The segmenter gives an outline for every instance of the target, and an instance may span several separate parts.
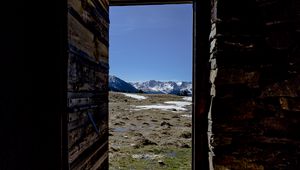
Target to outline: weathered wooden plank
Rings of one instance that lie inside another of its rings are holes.
[[[97,46],[99,50],[98,49],[99,54],[95,56],[99,56],[99,61],[102,63],[108,64],[108,47],[103,43],[97,40],[96,43],[98,43]]]
[[[95,133],[92,133],[90,134],[85,138],[77,145],[71,148],[70,147],[69,154],[70,152],[69,157],[69,162],[73,162],[81,153],[89,147],[96,141],[97,141],[98,137],[99,136]]]
[[[98,119],[100,119],[97,121],[102,121],[102,119],[107,112],[108,112],[108,108],[106,103],[102,103],[104,104],[95,105],[95,108],[91,109],[81,109],[83,110],[77,109],[79,110],[75,112],[71,112],[68,114],[69,124],[69,130],[70,130],[83,126],[88,120],[87,116],[88,112],[93,113],[93,117],[94,116]]]
[[[104,153],[106,154],[104,154],[99,158],[97,162],[95,162],[93,166],[92,165],[91,170],[97,170],[104,162],[104,161],[108,159],[108,152],[108,151]]]
[[[81,107],[84,108],[87,108],[87,107],[84,106],[91,106],[89,107],[88,108],[100,108],[105,107],[107,106],[107,102],[106,104],[105,101],[107,97],[106,96],[102,96],[98,97],[87,97],[69,98],[68,101],[68,107],[71,113],[71,110],[84,110],[79,108]]]
[[[68,28],[69,39],[69,43],[88,54],[88,56],[93,57],[95,57],[90,59],[96,62],[96,56],[94,56],[95,51],[94,34],[87,29],[78,22],[73,16],[69,14],[68,16],[69,30]]]
[[[81,63],[87,65],[93,66],[95,70],[100,71],[104,73],[107,73],[108,71],[108,63],[107,61],[103,62],[100,62],[96,63],[93,56],[91,56],[75,46],[71,44],[69,44],[69,49],[70,55],[73,55],[73,58],[77,60]]]
[[[92,136],[97,135],[94,128],[91,124],[88,124],[87,126],[80,128],[75,129],[69,132],[69,137],[68,135],[69,140],[68,149],[69,147],[70,151],[75,150],[73,149],[77,150],[76,147],[80,146],[78,145],[83,145],[82,142],[85,141],[89,141],[91,140],[90,137],[92,133]],[[107,126],[99,125],[100,129],[100,134],[99,136],[103,135],[104,131],[107,130]]]
[[[68,121],[70,122],[75,121],[82,118],[83,114],[83,112],[76,112],[74,113],[69,113],[68,116]]]
[[[95,0],[93,1],[100,2],[101,6],[103,7],[106,12],[109,12],[109,0]]]
[[[103,99],[108,97],[107,96],[108,92],[74,92],[70,91],[67,94],[69,99],[70,98],[99,98]]]
[[[98,1],[94,0],[91,0],[94,2],[88,1],[88,2],[76,0],[70,0],[69,4],[69,13],[73,16],[85,27],[95,34],[99,40],[108,45],[108,36],[109,20],[108,13]]]
[[[102,149],[100,154],[98,147],[107,141],[108,137],[108,96],[108,34],[109,21],[108,14],[108,0],[68,0],[68,42],[69,40],[68,72],[68,131],[69,162],[71,169],[90,169],[94,163],[101,164],[101,160],[103,156],[107,159],[107,148]],[[97,157],[97,160],[91,160]]]
[[[92,133],[93,132],[92,125],[88,125],[83,128],[78,128],[71,131],[69,131],[68,136],[69,143],[68,144],[68,148],[71,150],[72,147],[77,144],[78,146],[78,142],[79,144],[80,140],[84,140],[84,139],[87,135],[88,134]]]
[[[106,124],[104,123],[105,124],[101,124],[100,127],[101,130],[99,135],[94,131],[91,132],[82,138],[81,141],[80,141],[74,145],[69,149],[69,162],[71,163],[81,155],[86,150],[90,147],[97,141],[101,138],[106,138],[107,134],[107,132],[108,128]],[[86,157],[85,159],[87,159]],[[94,154],[94,151],[93,152]]]
[[[90,14],[94,14],[95,10],[100,16],[100,18],[95,18],[94,17],[95,21],[100,21],[97,19],[103,18],[107,21],[109,20],[108,17],[108,12],[109,6],[107,1],[106,0],[102,1],[96,0],[68,0],[68,5],[69,9],[71,7],[83,18],[87,21],[93,21],[93,16]]]
[[[74,121],[68,123],[68,129],[69,131],[80,127],[84,125],[88,122],[88,119],[87,114],[82,113],[80,116],[80,118]]]
[[[95,124],[96,122],[96,128],[100,130],[100,131],[104,131],[101,129],[106,129],[107,127],[107,114],[108,110],[107,103],[102,103],[104,104],[99,104],[99,106],[98,107],[94,109],[90,109],[82,111],[75,112],[73,113],[69,113],[69,125],[68,127],[70,132],[69,132],[71,136],[69,137],[75,136],[75,137],[82,134],[84,132],[81,130],[77,130],[80,129],[85,129],[84,133],[87,134],[89,134],[92,130],[94,133],[95,129],[93,126],[91,126],[92,123],[88,116],[87,117],[88,113],[93,114],[91,115],[92,117]],[[74,140],[73,138],[72,141]]]
[[[82,126],[76,127],[72,129],[70,129],[68,137],[69,137],[69,148],[74,147],[72,146],[79,143],[83,140],[86,140],[86,137],[88,140],[88,135],[96,132],[94,128],[89,120],[87,120]],[[108,127],[107,124],[107,117],[106,113],[108,112],[104,112],[103,115],[93,116],[94,117],[97,129],[101,132],[99,132],[100,136]],[[83,114],[85,114],[84,112]],[[79,120],[81,120],[80,118]]]
[[[88,170],[96,169],[101,166],[102,163],[106,160],[107,160],[108,156],[108,149],[107,151],[108,145],[108,141],[106,141],[94,152],[82,162],[75,168],[73,169],[90,169]]]
[[[68,107],[72,107],[77,106],[94,104],[93,100],[90,98],[70,98],[68,102]]]
[[[95,85],[96,88],[99,89],[108,90],[108,74],[104,74],[100,72],[96,72],[95,77],[97,83]]]
[[[97,160],[94,164],[93,162],[91,169],[90,167],[90,170],[95,170],[99,168],[99,166],[100,168],[103,163],[104,165],[104,161],[107,161],[108,163],[108,151],[106,151],[99,159],[98,157],[98,162]]]
[[[68,148],[71,148],[75,142],[79,140],[83,135],[85,133],[85,129],[81,128],[77,128],[79,129],[75,129],[70,132],[69,130],[68,135]]]
[[[103,92],[107,91],[108,87],[108,79],[107,68],[105,68],[105,66],[101,67],[100,65],[93,65],[88,61],[84,61],[84,59],[80,57],[76,57],[75,55],[70,54],[69,57],[69,61],[68,82],[68,91],[87,91],[85,92],[92,91],[103,91]]]

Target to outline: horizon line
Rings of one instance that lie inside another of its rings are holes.
[[[137,80],[128,80],[118,77],[120,76],[112,75],[108,75],[110,76],[114,76],[118,78],[127,82],[142,82],[154,80],[156,81],[165,82],[171,81],[176,82],[192,82],[192,80],[180,80],[174,79],[176,80],[172,79],[166,80],[159,79],[161,80],[157,79],[151,79]]]

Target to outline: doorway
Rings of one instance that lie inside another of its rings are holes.
[[[184,5],[162,5],[119,7],[110,7],[110,91],[109,116],[110,168],[113,169],[123,168],[128,169],[142,169],[146,168],[167,169],[192,169],[192,71],[192,4],[186,4]]]

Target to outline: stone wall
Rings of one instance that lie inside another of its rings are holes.
[[[216,60],[211,60],[212,69],[216,70],[216,63],[218,74],[214,82],[216,94],[212,103],[212,131],[214,135],[213,147],[215,155],[213,161],[215,169],[300,169],[300,134],[298,130],[300,126],[300,24],[300,2],[295,0],[219,0],[212,18],[216,28],[212,40],[212,56]]]

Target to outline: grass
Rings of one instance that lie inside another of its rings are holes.
[[[110,164],[110,170],[122,169],[131,170],[190,170],[191,168],[192,153],[190,148],[163,147],[155,146],[147,146],[137,149],[133,149],[129,147],[122,149],[122,156],[120,156],[114,160],[114,165]],[[163,157],[148,159],[150,158],[143,158],[139,159],[131,157],[136,154],[161,155]],[[164,164],[163,166],[157,161],[161,160]]]
[[[109,165],[109,170],[191,170],[192,150],[191,148],[184,148],[191,145],[191,136],[187,135],[187,132],[191,132],[191,127],[186,125],[191,123],[191,119],[180,116],[191,113],[191,105],[187,106],[188,111],[168,111],[155,109],[145,110],[134,110],[135,106],[155,104],[163,104],[167,101],[183,101],[182,96],[168,95],[159,95],[141,94],[148,98],[144,100],[137,100],[126,96],[120,93],[110,93],[109,99],[110,119],[110,142]],[[143,140],[148,140],[155,143],[151,143],[145,144]],[[162,125],[162,122],[171,124],[173,126]],[[119,131],[115,129],[127,129],[123,131]]]

